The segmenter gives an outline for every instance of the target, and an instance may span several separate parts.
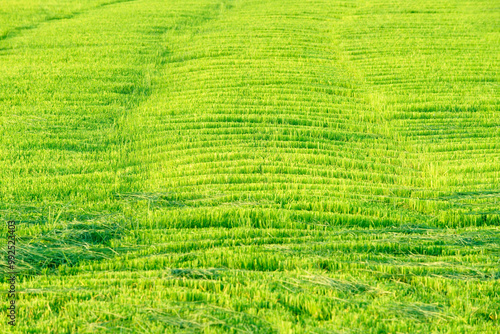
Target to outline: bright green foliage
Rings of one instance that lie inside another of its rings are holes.
[[[495,0],[476,1],[198,0],[55,0],[49,1],[9,0],[0,2],[0,217],[18,220],[18,325],[13,330],[2,320],[0,332],[47,333],[496,333],[500,327],[500,114],[500,8]],[[2,289],[8,290],[6,262],[1,259]],[[7,296],[2,293],[1,306],[6,309]]]

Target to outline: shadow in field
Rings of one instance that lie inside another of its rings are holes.
[[[15,270],[20,275],[37,275],[43,273],[53,272],[63,265],[71,267],[87,261],[95,261],[112,258],[127,247],[116,248],[111,241],[120,239],[126,232],[125,216],[117,214],[96,214],[68,212],[64,212],[68,207],[63,207],[53,212],[49,209],[26,206],[12,210],[3,210],[0,214],[4,220],[16,220],[16,247]],[[6,273],[11,271],[7,263],[7,257],[4,257],[0,263],[0,272],[5,279]],[[7,247],[3,245],[3,250]]]

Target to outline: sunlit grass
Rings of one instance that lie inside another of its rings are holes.
[[[155,1],[10,1],[0,3],[0,217],[18,221],[18,332],[49,333],[99,332],[176,333],[495,333],[499,325],[500,185],[500,116],[498,82],[499,49],[498,8],[494,1],[321,1]],[[2,289],[6,291],[6,262],[1,262]]]

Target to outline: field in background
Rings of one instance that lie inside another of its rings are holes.
[[[0,219],[18,221],[17,264],[19,271],[17,333],[496,333],[500,325],[500,28],[500,8],[496,0],[469,1],[191,0],[85,0],[4,0],[0,4]],[[6,260],[1,258],[1,302],[4,315],[7,305]],[[6,315],[0,323],[0,332],[7,331]],[[8,226],[1,224],[0,232],[6,236]]]

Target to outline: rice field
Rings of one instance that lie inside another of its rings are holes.
[[[7,240],[2,241],[0,296],[3,314],[0,332],[33,333],[500,333],[500,8],[497,1],[295,0],[3,0],[0,6],[0,210],[2,235],[7,235],[7,220],[17,220],[17,326],[7,325],[8,289]]]

